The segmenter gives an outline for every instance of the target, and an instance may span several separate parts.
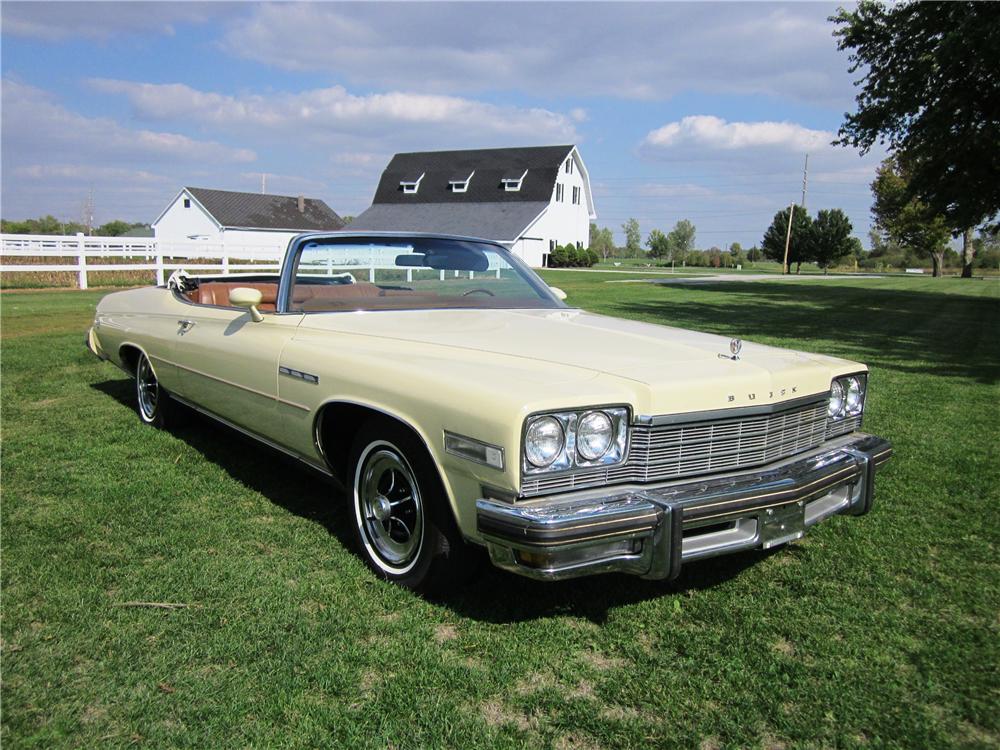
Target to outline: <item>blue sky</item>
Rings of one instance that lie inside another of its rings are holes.
[[[577,143],[590,171],[600,225],[616,229],[631,215],[639,219],[644,237],[685,217],[697,224],[699,247],[757,244],[775,212],[800,196],[804,156],[810,154],[809,210],[842,207],[867,245],[871,197],[868,186],[882,153],[861,154],[829,144],[855,96],[845,54],[837,52],[828,18],[837,5],[821,3],[506,3],[2,3],[2,213],[5,219],[49,214],[78,220],[87,195],[93,190],[96,220],[152,221],[182,185],[256,191],[265,172],[269,192],[322,198],[341,214],[358,214],[369,205],[381,170],[396,151]]]

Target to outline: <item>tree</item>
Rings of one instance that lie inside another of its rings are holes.
[[[69,235],[84,232],[86,227],[76,222],[63,222],[51,215],[46,215],[35,219],[30,219],[19,221],[2,220],[1,224],[3,233],[26,234]]]
[[[610,228],[599,228],[597,224],[592,222],[590,225],[589,240],[589,248],[599,254],[605,261],[614,253],[615,249],[613,234]]]
[[[742,248],[741,242],[732,242],[729,248],[729,252],[731,260],[734,265],[742,265],[745,260],[746,256]]]
[[[635,218],[629,218],[622,226],[626,240],[626,250],[629,257],[639,257],[641,250],[641,235],[639,223]]]
[[[797,273],[802,263],[811,260],[811,220],[802,206],[794,206],[788,256],[789,273],[792,264],[797,264]],[[776,214],[771,224],[764,234],[761,245],[765,258],[781,263],[784,261],[786,240],[789,222],[789,209],[783,209]]]
[[[933,273],[935,277],[941,276],[945,249],[951,233],[945,217],[917,198],[912,197],[909,188],[910,173],[907,165],[900,156],[886,158],[880,166],[871,187],[874,197],[872,211],[876,227],[889,238],[901,244],[912,248],[920,255],[930,255],[933,265]]]
[[[979,237],[974,240],[976,247],[976,266],[983,269],[989,268],[994,269],[1000,268],[1000,227],[994,227],[990,229],[980,230]]]
[[[100,236],[121,236],[133,228],[133,225],[120,220],[115,220],[106,223],[98,227],[95,231],[95,235]]]
[[[671,249],[667,237],[660,229],[652,229],[647,240],[647,245],[649,249],[649,256],[656,258],[669,258]]]
[[[925,207],[926,216],[940,215],[953,234],[963,234],[963,276],[971,276],[974,248],[971,229],[985,222],[995,221],[1000,208],[1000,115],[1000,54],[996,51],[1000,32],[1000,4],[983,2],[913,2],[894,4],[861,2],[854,11],[841,10],[829,19],[837,25],[838,49],[849,50],[850,73],[863,71],[856,113],[848,114],[839,132],[838,144],[859,147],[864,154],[876,143],[888,143],[892,154],[904,158],[910,169],[902,201]]]
[[[815,261],[820,268],[826,269],[836,264],[839,259],[851,254],[854,247],[851,235],[853,228],[851,222],[841,209],[823,210],[819,211],[810,228],[810,259]]]
[[[678,221],[672,230],[667,234],[667,239],[671,254],[671,257],[681,257],[694,248],[694,244],[696,231],[694,224],[686,219]]]

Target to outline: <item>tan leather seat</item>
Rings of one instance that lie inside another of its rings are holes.
[[[384,292],[375,285],[367,282],[360,282],[351,284],[297,284],[293,287],[292,296],[292,310],[308,310],[339,309],[339,302],[353,299],[383,296]]]
[[[262,298],[259,309],[263,311],[274,311],[276,305],[278,285],[274,283],[228,282],[207,282],[200,284],[195,293],[196,297],[195,301],[201,304],[231,307],[229,300],[229,293],[236,288],[252,288],[261,292]]]

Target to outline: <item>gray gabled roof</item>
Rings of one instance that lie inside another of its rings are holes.
[[[559,170],[574,147],[570,145],[553,146],[396,153],[383,172],[372,205],[389,204],[448,203],[452,204],[550,201]],[[466,192],[455,192],[449,189],[449,181],[465,179],[474,172]],[[506,178],[519,179],[526,172],[520,191],[506,191],[501,181]],[[417,193],[403,193],[400,182],[416,182],[423,175]]]
[[[503,242],[514,242],[549,204],[547,195],[546,200],[529,202],[451,203],[415,203],[411,205],[389,204],[375,204],[361,214],[350,223],[348,229],[352,231],[386,231],[429,232],[476,237]]]
[[[222,227],[304,231],[338,230],[344,226],[344,221],[321,199],[304,198],[304,211],[298,211],[298,197],[186,187],[188,191]]]

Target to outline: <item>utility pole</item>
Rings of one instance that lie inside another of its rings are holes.
[[[89,236],[93,236],[94,204],[94,194],[93,187],[91,187],[85,200],[83,208],[83,222]]]
[[[805,161],[803,175],[802,195],[802,199],[800,204],[803,210],[805,210],[808,179],[808,164],[809,156],[808,152],[805,156]]]
[[[789,273],[788,257],[789,251],[791,230],[794,211],[794,202],[790,206],[787,229],[783,265],[783,276]]]

